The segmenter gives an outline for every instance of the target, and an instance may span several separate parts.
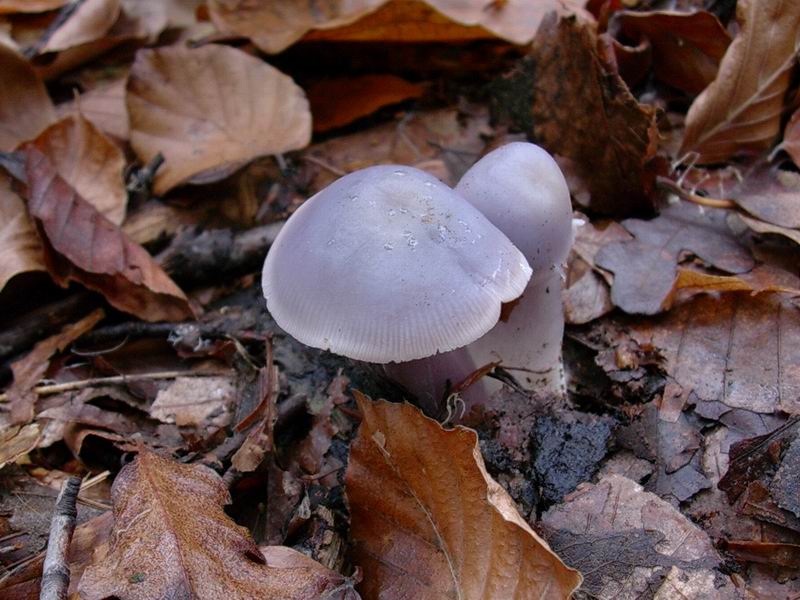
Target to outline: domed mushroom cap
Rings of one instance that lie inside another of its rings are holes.
[[[344,176],[305,202],[286,223],[270,249],[265,262],[262,284],[269,311],[280,327],[305,344],[364,361],[380,363],[409,361],[464,346],[487,332],[498,320],[502,303],[513,300],[523,292],[532,272],[522,253],[474,207],[430,174],[406,166],[374,166]]]
[[[564,262],[567,258],[573,239],[570,193],[563,175],[555,160],[542,148],[531,143],[515,142],[503,146],[485,155],[464,174],[455,189],[503,232],[525,255],[536,276],[544,270]]]

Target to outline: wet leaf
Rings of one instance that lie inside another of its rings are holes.
[[[113,596],[123,600],[140,600],[170,597],[206,597],[282,599],[333,598],[332,591],[346,583],[344,578],[310,559],[300,559],[289,549],[271,550],[264,556],[245,529],[235,524],[223,511],[223,506],[230,502],[230,496],[220,477],[206,467],[180,464],[142,448],[136,459],[119,473],[112,488],[114,524],[107,553],[98,552],[81,578],[78,591],[85,600],[100,599]]]
[[[664,11],[642,12],[625,11],[618,15],[621,32],[626,36],[635,40],[646,38],[652,46],[652,56],[655,76],[665,83],[691,94],[699,94],[715,77],[721,60],[731,41],[730,36],[714,14],[704,11],[686,12]]]
[[[11,368],[14,375],[14,381],[8,392],[12,423],[16,424],[29,422],[34,417],[34,405],[36,398],[33,389],[47,371],[51,359],[55,354],[64,350],[75,340],[94,327],[94,325],[105,317],[103,309],[97,309],[91,313],[75,323],[67,325],[58,333],[37,343],[31,352],[24,357],[12,363]]]
[[[131,128],[131,144],[143,162],[149,162],[160,152],[166,160],[156,175],[154,190],[160,195],[181,183],[214,181],[223,177],[256,157],[298,149],[309,143],[311,132],[311,120],[307,102],[301,89],[287,76],[265,63],[237,49],[221,46],[210,45],[193,49],[178,46],[138,52],[129,77],[127,101]]]
[[[610,70],[598,54],[596,34],[592,26],[567,18],[558,21],[548,18],[543,23],[530,52],[530,71],[522,78],[532,86],[532,137],[549,151],[569,160],[573,173],[589,191],[590,197],[585,204],[597,212],[622,214],[645,209],[651,205],[650,194],[654,179],[644,165],[655,155],[657,139],[655,108],[638,103],[617,73]]]
[[[686,128],[680,154],[697,153],[699,164],[721,162],[737,153],[757,153],[769,147],[778,135],[785,96],[800,47],[800,4],[781,0],[741,0],[737,5],[737,16],[741,30],[726,52],[715,80],[693,103],[687,115]]]
[[[351,77],[323,80],[312,85],[308,90],[308,96],[314,120],[314,132],[321,132],[348,124],[360,118],[371,114],[382,107],[419,97],[423,94],[424,88],[418,84],[414,84],[394,75],[365,75],[357,77]]]
[[[79,4],[78,8],[72,14],[53,34],[40,52],[56,52],[98,40],[104,36],[112,27],[119,17],[121,9],[120,0],[86,0]]]
[[[25,146],[29,192],[28,209],[43,235],[47,268],[57,283],[64,285],[73,280],[102,293],[112,306],[136,315],[145,320],[180,320],[193,313],[184,294],[145,250],[132,242],[111,222],[101,214],[60,177],[54,165],[35,143]]]
[[[674,565],[691,573],[707,573],[713,577],[713,569],[720,561],[707,535],[672,506],[632,481],[619,475],[607,475],[596,484],[583,484],[562,504],[552,508],[543,515],[542,522],[553,546],[561,551],[567,562],[581,569],[586,575],[582,590],[598,598],[634,598],[646,595],[652,579],[666,574]]]
[[[376,598],[390,590],[402,597],[443,597],[452,595],[467,598],[533,597],[566,598],[581,581],[580,574],[566,568],[517,513],[509,496],[485,471],[474,431],[462,427],[447,431],[410,405],[374,402],[356,393],[363,419],[359,433],[352,445],[347,474],[347,492],[352,518],[351,533],[355,543],[354,560],[365,570],[362,591],[367,598]]]
[[[123,178],[125,160],[122,151],[91,123],[80,114],[74,114],[64,118],[50,126],[39,135],[33,143],[52,165],[59,176],[84,199],[112,223],[119,225],[124,220],[127,201],[127,194]]]
[[[45,270],[43,252],[38,236],[28,216],[24,201],[11,189],[11,180],[0,172],[0,289],[1,291],[12,277],[24,272]]]
[[[602,248],[596,255],[597,265],[614,273],[611,297],[615,305],[630,313],[655,314],[669,308],[678,271],[678,262],[684,252],[691,253],[710,266],[731,273],[743,273],[749,271],[755,264],[749,252],[731,232],[726,223],[727,212],[717,209],[702,210],[688,203],[680,203],[668,207],[654,220],[629,219],[623,222],[624,227],[635,236],[635,240],[612,243]]]
[[[14,150],[18,145],[37,136],[43,129],[56,120],[55,110],[44,85],[28,62],[14,50],[0,42],[0,70],[3,74],[3,84],[0,88],[0,151]]]

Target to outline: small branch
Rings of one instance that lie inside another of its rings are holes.
[[[80,478],[70,477],[63,484],[56,502],[55,512],[51,524],[50,533],[44,562],[40,596],[40,600],[66,600],[70,579],[70,572],[67,560],[67,553],[75,527],[77,513],[76,502],[81,483]]]
[[[657,179],[657,185],[662,188],[674,193],[684,200],[700,205],[712,208],[731,209],[738,209],[736,203],[728,199],[719,199],[700,196],[683,189],[677,183],[670,179],[665,177],[659,176]]]
[[[229,375],[230,371],[221,370],[200,372],[188,371],[170,371],[106,377],[75,381],[58,384],[42,385],[33,388],[33,392],[38,396],[52,395],[65,392],[106,385],[115,385],[146,381],[169,379],[175,379],[179,377],[208,377]],[[0,403],[8,400],[7,394],[0,394]]]

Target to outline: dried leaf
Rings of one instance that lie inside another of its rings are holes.
[[[147,320],[180,320],[190,315],[192,311],[184,294],[145,250],[132,242],[112,223],[103,216],[60,177],[54,165],[35,143],[25,146],[29,195],[28,208],[43,235],[47,268],[56,282],[64,286],[73,280],[102,293],[113,306]]]
[[[308,97],[314,119],[314,132],[321,132],[348,124],[362,117],[369,115],[383,107],[421,96],[424,90],[423,86],[411,83],[397,76],[385,74],[386,75],[370,75],[322,80],[312,85],[308,90]]]
[[[598,53],[596,34],[592,26],[567,18],[556,21],[549,17],[543,23],[534,41],[529,60],[530,72],[521,76],[532,88],[532,136],[550,152],[569,159],[577,176],[590,191],[588,206],[599,212],[618,214],[649,208],[654,177],[644,166],[656,153],[657,136],[655,108],[638,103],[617,73],[609,70]]]
[[[761,295],[752,297],[747,294],[731,293],[718,298],[701,296],[675,307],[663,317],[631,323],[631,335],[641,344],[649,344],[663,356],[663,368],[687,393],[692,392],[700,402],[720,403],[722,412],[734,408],[769,414],[779,410],[791,414],[800,414],[798,395],[800,388],[800,347],[786,341],[797,339],[800,334],[800,314],[790,302],[778,295]]]
[[[672,506],[632,481],[619,475],[607,475],[596,484],[583,484],[562,504],[547,511],[541,518],[549,539],[555,548],[559,548],[568,562],[579,567],[587,574],[582,590],[593,597],[610,599],[646,597],[652,581],[666,574],[671,567],[677,566],[692,573],[714,573],[711,569],[719,564],[719,558],[707,535]]]
[[[66,117],[55,123],[42,132],[33,143],[44,155],[61,178],[83,198],[112,223],[119,225],[124,220],[127,201],[127,194],[123,178],[125,159],[121,150],[93,125],[80,114],[74,114]]]
[[[143,162],[150,162],[160,151],[166,160],[157,173],[154,189],[159,195],[186,181],[205,182],[217,180],[256,157],[298,149],[309,143],[311,132],[311,120],[307,102],[302,91],[288,76],[242,51],[229,47],[209,45],[193,49],[178,46],[138,52],[129,77],[127,102],[131,126],[131,144]]]
[[[45,12],[61,8],[69,0],[0,0],[0,14],[33,13]]]
[[[690,94],[699,94],[715,77],[720,63],[731,41],[730,36],[714,14],[702,10],[688,13],[671,11],[638,12],[626,11],[618,15],[621,32],[630,39],[639,40],[645,38],[650,41],[655,75],[661,81]]]
[[[763,221],[759,219],[755,219],[746,215],[741,214],[736,216],[748,227],[757,233],[766,234],[775,234],[786,238],[800,245],[800,230],[784,227]]]
[[[180,426],[196,426],[219,428],[230,422],[230,406],[235,397],[235,389],[231,379],[223,377],[178,377],[166,388],[159,391],[150,408],[151,416],[166,423],[174,423]]]
[[[36,448],[41,437],[41,429],[39,425],[35,423],[30,423],[23,426],[11,426],[0,429],[0,468],[1,470],[4,466]]]
[[[333,0],[314,1],[310,0],[209,0],[209,11],[212,21],[221,31],[234,33],[250,38],[257,47],[268,53],[277,53],[291,45],[311,29],[335,27],[353,22],[386,2],[386,0],[351,0],[344,2]]]
[[[731,198],[738,205],[754,217],[771,224],[790,229],[800,229],[800,174],[790,171],[773,168],[767,165],[763,165],[744,175],[744,180],[738,188],[732,192]]]
[[[56,108],[61,117],[71,114],[76,110],[85,118],[106,134],[121,140],[127,140],[129,136],[129,121],[125,99],[127,78],[122,78],[110,83],[99,86],[82,94],[74,101],[60,105]]]
[[[796,109],[785,126],[783,139],[781,146],[791,157],[796,166],[800,166],[800,109]]]
[[[112,488],[114,522],[108,554],[96,553],[92,565],[86,569],[79,584],[79,593],[84,600],[102,599],[113,596],[123,600],[136,600],[192,597],[242,599],[293,599],[322,598],[346,582],[344,578],[313,561],[299,559],[289,551],[274,551],[266,560],[245,529],[235,524],[223,511],[223,506],[230,502],[230,496],[220,477],[208,468],[198,465],[183,465],[142,448],[137,458],[119,473]]]
[[[40,52],[54,52],[64,50],[100,39],[110,30],[119,17],[121,9],[120,0],[84,0],[74,12],[53,34]]]
[[[0,88],[0,151],[14,150],[19,144],[33,138],[56,119],[55,109],[42,82],[28,62],[13,50],[0,42],[0,71],[3,75],[3,84]]]
[[[10,279],[20,273],[45,270],[42,248],[37,234],[29,218],[24,202],[11,188],[11,180],[0,172],[0,291],[4,288]]]
[[[78,338],[93,328],[95,324],[104,318],[106,313],[101,309],[97,309],[76,323],[66,325],[60,332],[37,343],[31,351],[24,357],[12,363],[11,368],[14,375],[14,381],[8,392],[8,397],[11,410],[11,419],[13,424],[26,423],[34,417],[34,405],[36,397],[32,390],[48,369],[51,358],[57,353],[62,351]]]
[[[694,205],[679,203],[667,207],[658,218],[648,221],[629,219],[623,222],[624,227],[635,236],[635,240],[612,243],[602,248],[596,255],[596,265],[615,273],[611,294],[612,302],[628,313],[655,314],[669,308],[677,274],[677,264],[683,252],[689,252],[713,267],[731,273],[744,273],[753,268],[754,262],[747,248],[731,233],[726,223],[727,212],[719,209],[708,209],[702,212]]]
[[[567,598],[580,583],[581,575],[567,568],[517,513],[509,496],[485,471],[474,431],[461,427],[448,431],[410,405],[373,402],[361,394],[355,394],[364,419],[351,449],[346,486],[351,512],[351,533],[354,540],[355,562],[365,570],[362,591],[367,598],[377,598],[391,590],[397,597],[430,598],[438,597],[483,598]]]
[[[739,33],[726,52],[715,80],[693,103],[687,115],[686,128],[680,154],[694,152],[699,155],[698,164],[720,162],[740,152],[756,153],[770,147],[779,132],[785,94],[788,89],[800,44],[800,3],[777,0],[742,0],[737,3],[737,16],[740,26]]]

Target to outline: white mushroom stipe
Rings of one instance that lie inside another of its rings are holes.
[[[304,203],[287,222],[270,249],[264,267],[262,283],[268,309],[279,326],[305,344],[364,361],[379,363],[410,361],[465,346],[491,329],[497,322],[502,304],[517,298],[525,288],[532,271],[522,253],[475,208],[431,175],[410,167],[392,165],[367,168],[342,177]]]
[[[561,363],[561,348],[564,326],[561,292],[561,274],[574,237],[569,189],[558,165],[547,152],[535,145],[527,143],[511,143],[495,150],[485,156],[466,172],[455,189],[505,234],[525,255],[534,272],[522,297],[505,311],[504,318],[487,334],[467,347],[476,365],[480,365],[499,360],[505,367],[523,369],[511,372],[525,388],[564,393],[563,369]],[[500,383],[487,381],[489,389],[497,389]]]

